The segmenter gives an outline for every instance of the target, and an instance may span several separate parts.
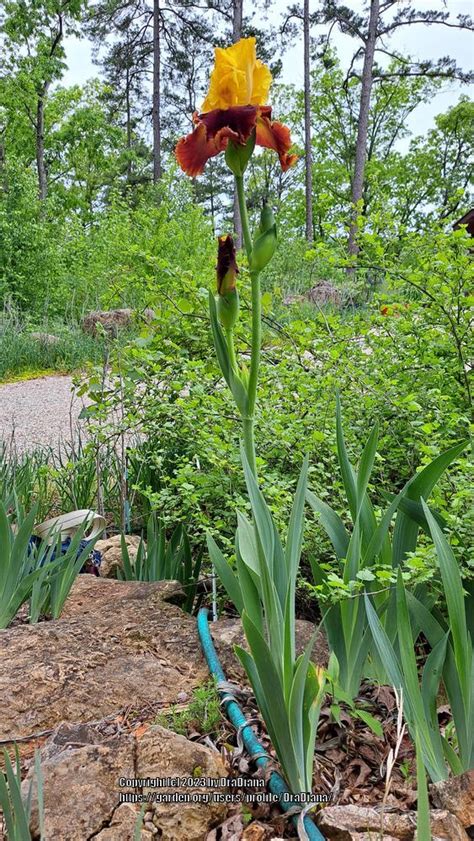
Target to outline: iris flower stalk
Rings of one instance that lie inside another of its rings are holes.
[[[278,155],[283,172],[296,162],[297,156],[290,153],[291,141],[289,128],[272,119],[272,107],[266,104],[272,79],[270,71],[256,56],[256,38],[246,38],[225,49],[215,49],[215,64],[211,75],[209,91],[200,112],[193,115],[193,132],[179,140],[176,149],[176,158],[183,171],[193,178],[200,175],[209,159],[224,152],[226,163],[234,175],[241,220],[244,244],[250,270],[252,314],[250,371],[238,365],[234,344],[234,328],[239,316],[239,301],[236,281],[238,273],[234,244],[230,234],[218,238],[217,285],[217,300],[210,294],[210,311],[214,342],[220,367],[242,417],[244,450],[252,473],[257,474],[254,435],[254,423],[261,352],[261,299],[260,274],[273,255],[277,244],[276,225],[268,205],[263,208],[258,232],[252,237],[245,196],[244,173],[256,145],[273,149]]]
[[[303,539],[305,495],[307,483],[308,459],[304,462],[297,488],[284,547],[258,484],[254,437],[254,422],[261,351],[261,302],[260,273],[272,258],[277,242],[276,224],[270,207],[264,205],[258,229],[252,237],[245,198],[244,173],[256,145],[272,148],[278,155],[283,170],[288,169],[297,158],[290,153],[291,141],[288,128],[272,120],[271,109],[266,103],[271,81],[270,71],[256,57],[255,39],[249,37],[226,49],[217,49],[215,66],[201,114],[194,114],[194,132],[177,142],[176,155],[182,169],[194,178],[202,172],[208,159],[224,151],[228,167],[234,175],[251,281],[252,324],[250,369],[237,360],[234,344],[234,329],[239,317],[237,278],[239,273],[233,239],[229,234],[218,237],[217,294],[209,295],[210,317],[215,349],[220,367],[242,417],[243,429],[242,463],[253,516],[251,521],[239,512],[236,536],[236,572],[229,564],[210,534],[207,538],[210,558],[230,598],[241,615],[249,650],[236,647],[236,651],[245,669],[287,783],[292,793],[309,792],[312,788],[315,738],[325,689],[324,676],[310,660],[317,630],[302,655],[297,656],[295,633],[295,592]]]

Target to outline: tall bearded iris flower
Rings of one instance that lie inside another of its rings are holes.
[[[272,119],[272,108],[266,104],[272,79],[270,71],[256,56],[256,38],[245,38],[225,49],[215,48],[215,64],[211,75],[209,90],[200,112],[193,115],[194,129],[189,135],[180,139],[175,150],[177,160],[184,172],[191,177],[200,175],[209,159],[224,151],[227,165],[235,177],[235,186],[251,283],[251,354],[249,370],[245,363],[240,364],[234,344],[234,332],[239,316],[239,296],[236,283],[238,271],[233,238],[229,234],[218,238],[217,295],[210,293],[209,305],[212,332],[219,365],[241,415],[244,447],[248,463],[253,474],[257,475],[254,426],[262,338],[260,273],[270,261],[277,245],[277,228],[270,206],[263,206],[259,227],[253,236],[246,206],[244,186],[244,173],[256,144],[275,150],[284,172],[296,162],[297,156],[290,153],[291,141],[289,128]]]
[[[180,139],[176,148],[176,158],[183,171],[191,177],[200,175],[209,159],[226,150],[231,140],[237,147],[244,147],[253,136],[257,145],[277,151],[282,169],[285,171],[296,162],[297,156],[289,153],[291,142],[289,128],[280,123],[272,120],[272,107],[266,104],[272,79],[270,71],[256,56],[256,41],[254,37],[243,39],[226,49],[216,48],[214,68],[211,75],[209,91],[199,114],[193,114],[194,129],[189,135]]]

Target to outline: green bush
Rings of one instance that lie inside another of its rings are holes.
[[[385,505],[385,495],[398,492],[412,475],[469,433],[470,407],[449,320],[437,307],[446,297],[440,286],[436,250],[433,254],[434,266],[429,263],[428,236],[425,249],[418,248],[435,302],[420,293],[405,306],[408,285],[394,282],[374,298],[371,306],[347,312],[312,309],[310,319],[296,306],[284,311],[267,312],[256,426],[257,454],[266,497],[279,528],[284,531],[301,458],[310,454],[309,482],[347,520],[347,508],[337,466],[334,418],[336,389],[340,390],[345,410],[347,446],[350,458],[375,422],[379,423],[379,443],[370,486],[376,513]],[[201,279],[183,275],[179,283],[172,277],[165,298],[160,299],[156,322],[122,352],[118,363],[124,378],[103,397],[90,412],[92,422],[124,401],[122,428],[140,429],[144,440],[130,450],[136,499],[144,499],[162,514],[167,526],[192,521],[195,540],[201,540],[208,529],[218,534],[231,553],[235,506],[248,511],[236,447],[241,429],[232,401],[220,380],[216,360],[209,350],[210,337],[206,295],[201,295]],[[472,510],[469,504],[470,462],[465,455],[445,474],[433,493],[432,504],[446,520],[453,549],[467,577],[472,575]],[[452,255],[453,267],[449,280],[461,323],[468,323],[469,298],[456,292],[469,269],[456,240],[446,236],[443,247]],[[331,562],[330,544],[317,524],[312,522],[305,536],[302,568],[309,571],[309,557]],[[406,560],[413,574],[437,584],[437,570],[428,542],[421,539],[414,556]],[[243,270],[239,276],[242,309],[249,305],[247,276]],[[247,351],[243,336],[237,331],[236,341],[240,351]],[[93,390],[100,384],[101,373],[98,369],[91,379]],[[178,310],[174,303],[180,295],[189,305]]]

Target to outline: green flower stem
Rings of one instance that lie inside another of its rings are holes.
[[[251,356],[249,380],[248,390],[249,408],[249,415],[253,417],[255,411],[261,350],[261,294],[259,272],[251,272],[252,315],[252,329]]]
[[[254,418],[257,395],[258,378],[261,350],[261,293],[259,273],[251,270],[252,320],[251,357],[248,390],[248,415],[243,420],[243,429],[244,445],[248,461],[253,473],[256,477],[256,462],[254,432]],[[243,176],[236,176],[235,178],[244,242],[249,264],[251,264],[252,247],[252,240],[245,196]]]
[[[243,176],[237,176],[236,174],[235,179],[237,195],[240,213],[244,243],[249,263],[251,258],[252,248],[252,240],[244,189],[244,183]]]
[[[256,456],[254,434],[254,417],[242,417],[243,431],[243,440],[244,448],[249,466],[254,476],[257,477]]]
[[[225,334],[229,358],[230,362],[235,373],[238,373],[238,365],[236,356],[235,352],[234,341],[234,333],[233,329],[225,330]]]

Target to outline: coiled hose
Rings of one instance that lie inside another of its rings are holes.
[[[208,621],[208,608],[201,608],[198,613],[197,622],[198,633],[203,651],[211,674],[216,678],[221,701],[231,722],[241,734],[244,745],[252,758],[259,767],[265,768],[271,761],[263,746],[256,736],[252,727],[247,721],[239,704],[235,699],[230,690],[223,687],[219,688],[219,684],[225,684],[226,680],[225,675],[215,649],[210,633]],[[280,798],[279,805],[283,812],[296,810],[300,811],[300,805],[291,800],[282,800],[282,794],[288,795],[289,791],[284,780],[278,772],[272,771],[269,778],[268,786],[271,792]],[[325,841],[324,837],[309,816],[305,815],[303,819],[303,826],[309,841]],[[298,826],[299,814],[295,813],[292,817],[293,822]]]

